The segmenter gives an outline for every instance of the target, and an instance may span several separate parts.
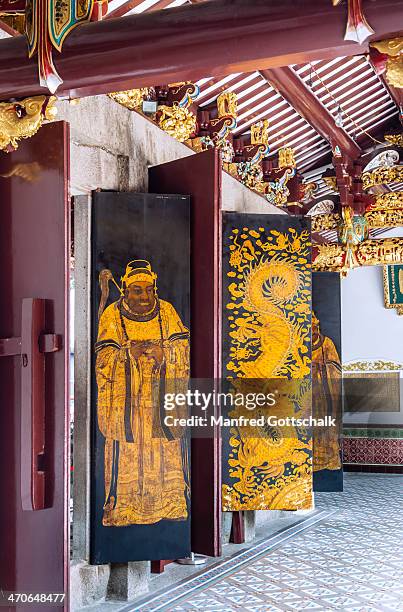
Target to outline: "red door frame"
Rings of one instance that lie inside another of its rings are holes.
[[[35,137],[22,141],[18,149],[11,154],[0,153],[0,260],[3,290],[0,296],[0,338],[22,338],[24,356],[0,357],[0,384],[2,403],[0,414],[0,480],[3,500],[0,506],[0,539],[2,551],[0,565],[0,586],[3,590],[27,593],[66,593],[64,608],[68,608],[69,538],[68,502],[69,496],[68,322],[70,222],[69,205],[69,131],[67,123],[59,122],[44,126]],[[36,312],[37,330],[29,337],[27,312],[22,316],[22,303],[25,298],[39,298],[44,300],[44,312]],[[32,371],[37,403],[24,401],[30,382],[21,389],[22,369]],[[60,346],[49,353],[51,338],[42,334],[58,334]],[[27,471],[32,466],[36,488],[30,496],[30,475]],[[60,609],[60,599],[49,608]],[[39,509],[43,504],[44,509],[29,510],[31,503]],[[27,431],[33,417],[32,433]],[[37,354],[32,363],[30,351]],[[44,609],[40,604],[30,609]],[[41,390],[46,401],[40,401]],[[39,453],[44,442],[44,454]]]

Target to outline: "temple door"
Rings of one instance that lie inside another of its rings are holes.
[[[202,153],[150,168],[149,173],[149,191],[153,193],[187,194],[191,196],[191,374],[193,378],[219,382],[221,375],[221,262],[220,254],[221,244],[221,166],[218,151],[214,149]],[[209,433],[208,437],[192,439],[191,452],[191,498],[192,502],[191,523],[192,552],[215,556],[221,555],[221,466],[220,437],[217,425]]]
[[[15,610],[30,602],[31,609],[42,609],[45,602],[52,609],[67,609],[68,543],[68,452],[69,430],[68,407],[68,339],[67,332],[69,267],[68,124],[60,122],[44,126],[34,137],[21,142],[18,150],[9,154],[0,153],[0,257],[2,285],[0,301],[0,384],[2,403],[0,414],[0,478],[2,497],[0,508],[0,537],[1,549],[0,572],[1,604]]]

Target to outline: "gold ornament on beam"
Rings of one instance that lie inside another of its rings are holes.
[[[141,110],[143,100],[147,97],[149,92],[149,88],[142,88],[138,89],[134,89],[118,92],[113,92],[108,95],[109,97],[120,104],[126,108],[130,110]]]
[[[311,225],[312,232],[319,232],[321,231],[337,229],[340,223],[341,219],[338,213],[332,214],[323,214],[313,215]]]
[[[0,103],[0,150],[9,152],[18,148],[20,140],[31,137],[37,133],[45,120],[51,121],[55,119],[57,112],[55,97],[37,96],[14,102],[6,102]]]
[[[196,116],[188,109],[183,107],[175,106],[171,107],[163,105],[158,107],[158,126],[168,134],[181,142],[188,140],[195,132],[197,127]]]
[[[379,167],[371,171],[362,173],[362,184],[364,189],[368,189],[375,186],[380,185],[385,185],[396,182],[403,182],[403,165],[397,165],[389,167]]]
[[[312,271],[322,271],[341,272],[344,266],[345,254],[345,250],[343,246],[335,243],[330,243],[328,244],[320,244],[315,247],[317,249],[317,253],[312,263]]]
[[[403,208],[403,191],[399,191],[397,192],[390,192],[382,194],[376,196],[375,203],[371,205],[368,209],[369,211],[376,210],[383,210],[398,209]]]
[[[367,240],[360,244],[357,249],[357,259],[360,265],[366,265],[400,264],[403,263],[403,238],[397,237],[378,239],[371,240]]]
[[[278,159],[279,169],[290,168],[296,168],[296,163],[294,155],[294,150],[290,147],[287,147],[279,149],[278,154]]]
[[[384,55],[388,56],[386,64],[386,79],[390,85],[396,88],[403,88],[403,37],[396,37],[396,38],[373,42],[371,46]]]
[[[237,117],[237,96],[235,92],[226,91],[218,96],[217,101],[218,117],[221,118],[227,116]]]
[[[403,209],[391,209],[387,210],[371,210],[366,212],[364,216],[368,222],[369,228],[393,228],[399,226],[403,226]]]
[[[269,122],[266,118],[266,120],[257,122],[251,125],[251,145],[257,145],[263,144],[268,146],[269,142]]]
[[[384,140],[390,144],[393,145],[400,147],[403,147],[403,133],[397,133],[395,134],[388,134],[384,136]]]
[[[349,254],[346,250],[346,245],[336,244],[320,244],[316,246],[316,255],[312,264],[313,271],[325,271],[340,272],[344,277],[350,269],[362,266],[370,266],[390,264],[399,264],[403,263],[403,238],[385,238],[383,239],[368,239],[357,245],[349,245]]]

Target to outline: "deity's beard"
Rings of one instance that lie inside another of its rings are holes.
[[[152,313],[155,307],[156,303],[155,298],[151,303],[149,302],[145,303],[144,305],[136,303],[132,300],[126,300],[125,298],[124,303],[127,309],[134,315],[139,315],[143,316]]]

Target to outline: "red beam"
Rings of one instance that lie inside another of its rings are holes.
[[[334,7],[326,0],[284,0],[280,3],[260,0],[216,0],[193,5],[189,4],[172,9],[85,24],[76,29],[65,41],[62,54],[55,53],[55,65],[64,82],[58,93],[75,97],[105,93],[112,91],[201,78],[207,75],[215,77],[237,72],[243,72],[346,55],[362,53],[367,47],[343,40],[346,16],[344,6]],[[8,99],[14,96],[23,97],[45,92],[38,85],[36,60],[28,61],[26,53],[26,43],[22,38],[0,40],[0,99]],[[366,15],[379,38],[389,35],[401,20],[401,0],[378,0],[364,4]]]
[[[359,157],[362,153],[360,148],[343,129],[336,126],[334,117],[305,84],[292,68],[286,67],[261,70],[261,73],[270,83],[293,107],[315,130],[331,144],[333,148],[338,145],[343,153],[353,160]]]

